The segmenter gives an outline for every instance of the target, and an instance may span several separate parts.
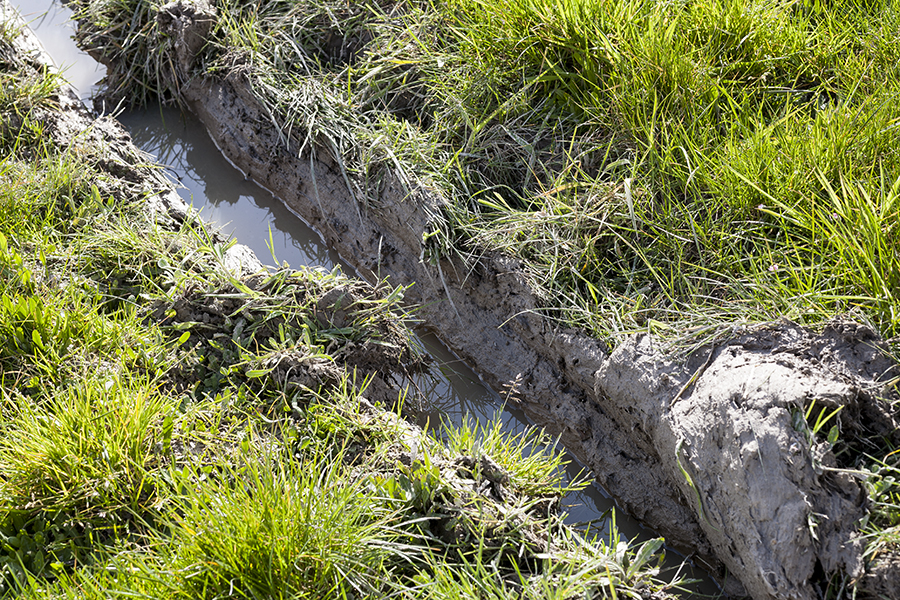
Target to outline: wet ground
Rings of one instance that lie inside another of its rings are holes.
[[[287,263],[293,267],[307,266],[327,269],[340,268],[348,273],[354,273],[322,240],[320,236],[270,193],[247,179],[224,158],[198,122],[174,109],[154,107],[120,114],[118,118],[131,134],[136,145],[156,157],[159,163],[167,166],[170,176],[184,185],[181,195],[199,211],[206,220],[214,223],[252,249],[264,264]],[[434,335],[422,332],[419,336],[422,345],[435,359],[437,366],[415,383],[428,400],[419,420],[434,427],[443,420],[458,423],[469,415],[483,422],[490,420],[498,413],[508,431],[520,431],[528,426],[528,419],[519,411],[505,407],[502,397],[481,383],[475,373],[446,349]],[[52,57],[63,69],[67,79],[90,105],[90,98],[103,74],[103,68],[76,47],[71,38],[70,12],[56,0],[11,0],[31,25]],[[608,531],[610,511],[614,504],[599,487],[592,486],[581,493],[569,495],[563,503],[568,505],[569,523],[592,523],[598,533]],[[653,535],[626,514],[617,511],[616,525],[623,536],[647,538]],[[576,476],[581,469],[573,462],[569,470],[569,476]]]

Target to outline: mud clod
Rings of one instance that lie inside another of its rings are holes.
[[[177,69],[176,77],[183,78],[190,77],[195,60],[208,39],[210,31],[215,22],[216,12],[211,4],[203,0],[187,2],[177,1],[167,3],[160,8],[157,14],[157,22],[161,49],[166,47],[171,54]]]
[[[630,421],[644,431],[681,492],[683,502],[696,510],[698,521],[713,549],[753,597],[815,598],[817,593],[812,584],[817,565],[828,575],[843,572],[856,579],[863,574],[862,545],[855,523],[866,513],[866,494],[850,474],[835,470],[836,462],[828,446],[809,438],[802,415],[813,401],[825,407],[841,407],[841,429],[849,434],[862,426],[887,430],[896,428],[885,413],[879,413],[880,422],[860,423],[861,407],[878,403],[870,392],[879,389],[885,369],[884,348],[870,330],[837,320],[819,336],[788,322],[761,329],[707,350],[701,366],[675,363],[651,351],[648,338],[637,338],[617,349],[597,374],[597,392],[608,397],[621,423]],[[671,386],[653,384],[664,379],[685,382],[688,390],[672,405]]]

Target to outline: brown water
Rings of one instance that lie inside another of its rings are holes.
[[[166,165],[172,178],[182,185],[181,194],[204,218],[252,249],[263,263],[325,268],[330,271],[337,266],[350,275],[354,274],[335,252],[326,246],[321,237],[270,193],[246,178],[223,157],[198,121],[173,109],[157,108],[128,112],[118,116],[138,147],[155,156],[161,164]],[[427,410],[422,412],[421,421],[434,427],[443,420],[459,424],[468,415],[483,422],[499,417],[507,431],[520,432],[530,425],[523,412],[505,406],[499,395],[483,384],[472,370],[448,350],[434,335],[423,333],[417,339],[433,357],[437,366],[415,381],[427,399]],[[56,0],[10,0],[30,24],[51,56],[64,71],[64,75],[87,102],[104,74],[103,68],[76,47],[72,39],[71,11]],[[613,502],[598,486],[591,486],[580,493],[568,495],[564,501],[570,523],[591,524],[594,531],[602,535],[608,531]],[[622,537],[646,539],[654,535],[622,511],[616,511],[615,523]],[[706,578],[703,591],[715,594],[715,587],[702,573],[694,572],[692,576]],[[581,469],[571,457],[567,477],[576,477]],[[676,568],[682,560],[676,556],[671,563]]]

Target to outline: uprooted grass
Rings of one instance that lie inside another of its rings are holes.
[[[528,443],[506,440],[497,430],[454,433],[457,447],[447,448],[363,397],[379,377],[419,365],[399,316],[400,289],[372,289],[334,273],[286,270],[239,278],[223,266],[228,244],[189,214],[181,220],[145,209],[144,192],[116,178],[117,167],[88,154],[78,140],[63,148],[32,132],[54,124],[53,80],[27,99],[7,106],[19,120],[9,119],[0,165],[0,595],[37,598],[135,596],[162,598],[352,597],[461,598],[473,591],[492,597],[614,596],[635,589],[667,590],[658,579],[659,539],[626,551],[614,530],[608,541],[587,539],[563,525],[552,506],[564,489],[556,477],[562,457],[543,448],[539,434],[529,434]],[[10,60],[2,68],[27,75],[28,65]],[[529,448],[527,461],[514,457]],[[24,75],[7,81],[29,83]]]
[[[473,259],[486,250],[501,250],[521,257],[549,317],[586,328],[603,337],[649,328],[680,337],[704,327],[787,317],[818,324],[839,312],[856,311],[890,336],[897,332],[898,263],[895,233],[900,170],[897,152],[897,48],[890,40],[899,26],[895,1],[822,3],[796,0],[673,2],[631,0],[627,2],[526,0],[368,3],[349,6],[320,0],[297,2],[274,0],[262,3],[221,2],[215,33],[199,67],[201,73],[244,72],[291,147],[331,153],[346,170],[363,176],[347,182],[358,199],[376,199],[380,169],[389,169],[408,182],[420,181],[449,199],[426,241],[426,256],[462,255]],[[110,77],[120,93],[144,89],[168,95],[158,53],[154,18],[131,20],[149,11],[147,2],[84,2],[82,40],[126,65]]]

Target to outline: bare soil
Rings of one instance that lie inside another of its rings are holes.
[[[168,44],[171,90],[200,118],[223,153],[252,179],[271,190],[324,236],[326,240],[369,281],[388,276],[393,284],[412,284],[405,297],[441,339],[470,362],[495,390],[515,388],[514,397],[535,421],[561,437],[564,443],[631,514],[706,564],[733,596],[803,599],[820,597],[831,573],[843,572],[862,584],[859,595],[896,590],[900,578],[896,558],[865,566],[857,523],[867,510],[867,495],[857,479],[839,465],[829,445],[796,419],[813,402],[828,409],[844,407],[836,417],[847,444],[882,435],[900,443],[896,416],[889,405],[897,393],[885,383],[898,375],[896,362],[886,357],[887,346],[871,329],[849,320],[836,320],[819,334],[785,321],[742,331],[680,359],[671,358],[652,335],[633,336],[609,354],[604,343],[577,331],[559,327],[538,315],[538,303],[516,261],[487,251],[474,267],[446,258],[434,265],[423,260],[423,239],[442,200],[425,189],[405,189],[401,181],[387,177],[375,205],[356,205],[340,171],[324,154],[298,156],[286,150],[265,111],[253,96],[248,75],[238,70],[216,78],[192,77],[192,63],[217,14],[205,1],[178,1],[161,7],[157,23],[175,44]]]

